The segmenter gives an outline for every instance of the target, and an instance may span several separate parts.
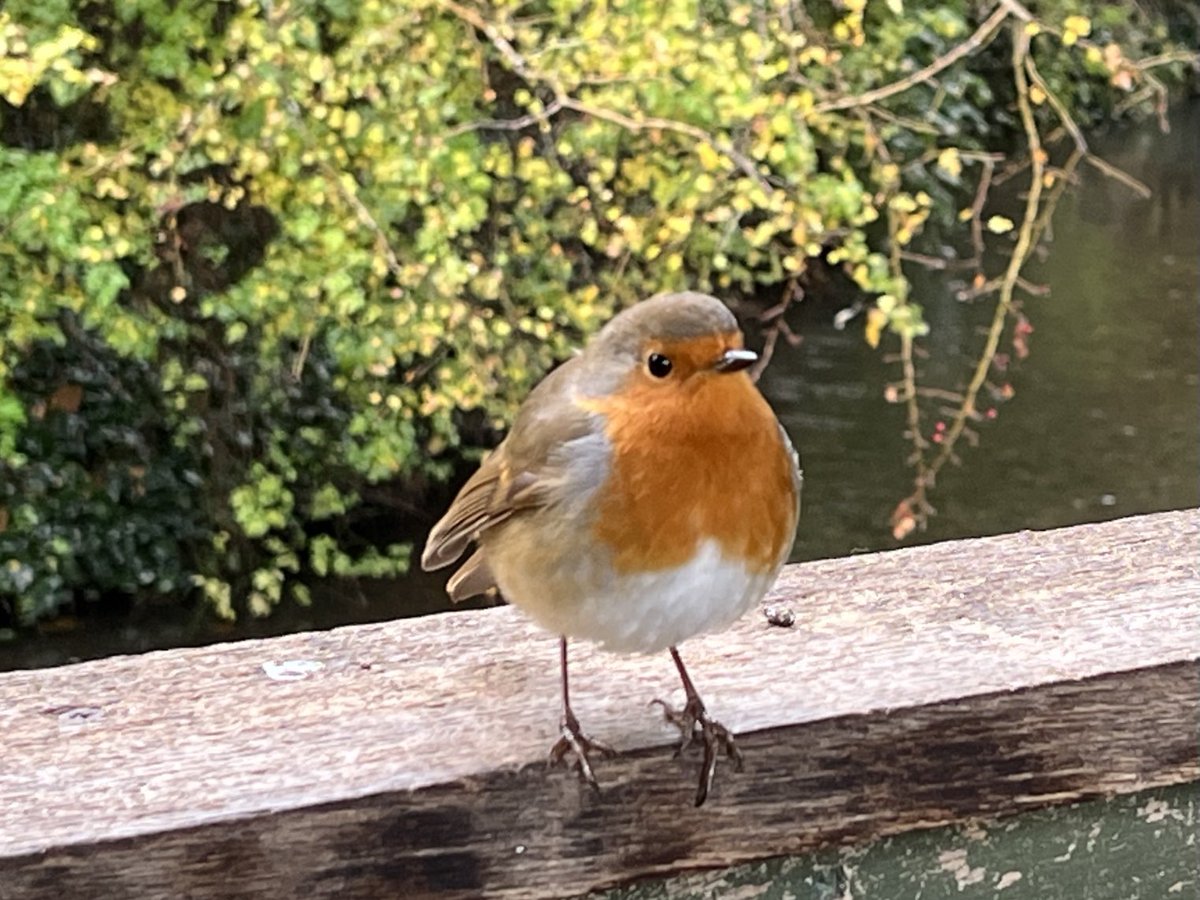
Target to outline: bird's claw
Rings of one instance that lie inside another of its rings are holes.
[[[661,700],[651,701],[662,707],[665,720],[681,729],[681,740],[674,754],[678,757],[693,744],[698,735],[703,742],[704,748],[703,760],[695,802],[697,807],[702,805],[706,800],[715,776],[718,749],[723,749],[726,756],[734,762],[735,771],[742,771],[743,757],[738,749],[733,735],[725,726],[709,717],[703,704],[698,697],[689,698],[683,709],[673,709]]]
[[[562,763],[569,753],[574,756],[575,766],[581,777],[593,790],[599,792],[599,787],[589,757],[589,753],[597,753],[604,757],[616,756],[616,750],[611,747],[584,734],[574,714],[564,714],[560,727],[561,735],[551,749],[549,755],[549,764],[553,766]]]

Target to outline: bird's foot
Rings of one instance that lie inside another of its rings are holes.
[[[651,701],[662,707],[665,719],[680,729],[682,738],[675,755],[680,756],[699,736],[704,748],[703,762],[695,802],[697,807],[704,803],[714,780],[718,750],[723,750],[726,756],[734,761],[735,771],[742,771],[743,757],[738,749],[733,735],[724,725],[709,717],[703,703],[698,696],[692,696],[681,710],[673,709],[661,700]]]
[[[614,757],[617,751],[611,747],[584,734],[577,719],[571,711],[567,709],[560,724],[561,735],[549,752],[549,765],[560,765],[568,755],[574,756],[574,765],[582,779],[595,791],[599,790],[589,757],[589,753],[597,753],[604,757]]]

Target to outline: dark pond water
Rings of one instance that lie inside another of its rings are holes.
[[[1200,505],[1200,188],[1200,101],[1174,110],[1171,133],[1163,136],[1153,124],[1097,139],[1093,149],[1148,184],[1155,193],[1146,201],[1092,169],[1058,207],[1050,253],[1027,274],[1050,289],[1048,296],[1027,298],[1024,310],[1034,326],[1030,356],[1008,373],[1016,393],[981,430],[980,445],[962,451],[963,466],[945,468],[931,499],[938,511],[926,531],[912,535],[905,544],[1059,526]],[[761,384],[805,457],[806,482],[801,531],[792,559],[802,560],[896,547],[889,526],[890,511],[912,488],[901,409],[884,401],[882,387],[897,371],[864,343],[860,321],[840,332],[832,326],[836,307],[800,307],[796,318],[804,342],[795,349],[781,348]],[[0,669],[53,665],[84,658],[395,618],[441,608],[443,576],[418,575],[404,581],[319,591],[312,609],[285,607],[268,620],[221,626],[178,610],[141,609],[116,622],[88,621],[83,628],[0,644]],[[991,306],[957,301],[949,276],[921,275],[917,289],[933,331],[926,343],[931,357],[923,364],[933,384],[960,387],[980,346]],[[427,528],[441,510],[430,510]]]
[[[963,467],[944,469],[931,499],[938,510],[926,530],[905,543],[1056,527],[1200,504],[1200,306],[1200,102],[1175,110],[1170,135],[1150,126],[1093,141],[1093,150],[1144,181],[1155,192],[1148,201],[1089,167],[1080,188],[1066,195],[1057,210],[1048,256],[1029,270],[1030,279],[1051,289],[1047,297],[1024,297],[1024,310],[1034,327],[1029,357],[1007,373],[1016,395],[999,407],[997,419],[980,427],[980,447],[962,449]],[[806,322],[804,344],[769,370],[763,381],[787,428],[804,445],[806,503],[795,558],[810,559],[894,546],[887,525],[892,508],[910,491],[901,410],[882,400],[881,384],[898,373],[864,345],[857,328],[838,333],[825,321]],[[962,388],[991,316],[991,303],[966,304],[954,299],[949,278],[939,273],[920,276],[916,288],[932,327],[925,368],[940,387]]]

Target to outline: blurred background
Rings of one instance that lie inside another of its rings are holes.
[[[376,3],[6,4],[0,29],[0,670],[444,610],[444,578],[412,571],[425,535],[532,384],[621,307],[663,289],[698,288],[725,298],[768,361],[759,382],[803,456],[806,496],[794,561],[1200,505],[1200,103],[1195,98],[1195,4],[1045,4],[1031,23],[979,3],[612,4],[601,11],[524,4]]]

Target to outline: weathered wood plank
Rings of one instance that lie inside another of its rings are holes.
[[[1200,833],[1200,784],[1188,783],[1032,812],[994,822],[980,821],[901,834],[859,846],[837,848],[641,882],[603,894],[603,900],[777,900],[786,897],[808,900],[1113,900],[1193,900],[1200,891],[1197,838]]]
[[[671,760],[671,734],[645,701],[678,694],[669,659],[612,657],[580,648],[573,658],[575,708],[588,731],[629,751],[597,766],[604,791],[595,797],[566,773],[541,766],[558,719],[554,638],[538,633],[511,610],[466,613],[0,675],[0,897],[461,896],[558,897],[651,874],[722,865],[946,823],[1200,778],[1196,745],[1200,636],[1200,511],[1183,511],[1062,530],[959,542],[791,567],[767,602],[790,602],[799,617],[795,629],[773,628],[755,614],[723,634],[688,643],[683,652],[713,712],[742,735],[746,772],[719,771],[715,794],[701,812],[689,807],[695,763]],[[302,681],[272,681],[262,665],[296,658],[322,666]]]

